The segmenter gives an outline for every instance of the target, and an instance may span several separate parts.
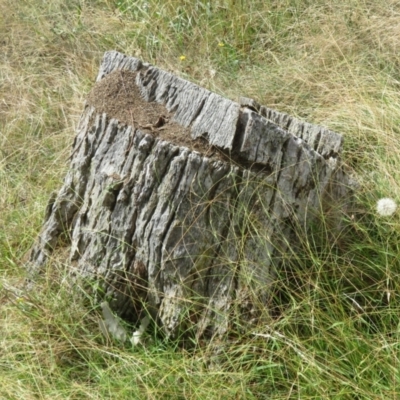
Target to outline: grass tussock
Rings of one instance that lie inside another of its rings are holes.
[[[106,0],[0,1],[0,303],[1,323],[0,330],[0,397],[6,399],[145,399],[290,399],[397,399],[399,395],[399,313],[400,309],[399,216],[378,217],[374,203],[381,197],[400,198],[399,170],[400,5],[395,0],[279,1]],[[79,294],[70,296],[80,288],[68,286],[68,266],[60,265],[29,294],[18,292],[18,282],[25,276],[20,261],[38,233],[47,199],[63,178],[73,137],[85,97],[93,83],[104,51],[112,49],[137,56],[235,100],[240,95],[256,98],[261,103],[340,132],[345,136],[344,161],[354,169],[360,183],[356,210],[346,217],[343,232],[332,232],[322,223],[311,238],[304,238],[301,252],[289,253],[275,283],[276,295],[269,305],[277,316],[272,322],[268,311],[254,330],[244,333],[241,339],[224,346],[218,355],[206,347],[190,353],[154,338],[149,346],[134,349],[107,342],[100,334],[92,304]]]

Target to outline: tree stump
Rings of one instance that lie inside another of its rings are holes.
[[[188,330],[199,339],[227,333],[238,322],[255,319],[260,305],[265,305],[271,282],[289,245],[298,239],[299,226],[303,232],[320,210],[323,199],[328,197],[338,200],[345,197],[348,190],[348,181],[339,160],[343,137],[328,130],[261,106],[252,99],[243,98],[234,102],[132,57],[112,51],[105,53],[96,83],[88,98],[73,146],[69,169],[60,192],[49,201],[42,230],[30,254],[30,271],[39,274],[53,251],[59,247],[61,237],[67,238],[71,270],[100,284],[111,307],[122,318],[135,322],[150,314],[168,336],[175,339]]]

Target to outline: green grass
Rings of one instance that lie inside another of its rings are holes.
[[[298,0],[198,1],[190,0],[50,1],[0,0],[0,319],[0,399],[342,399],[396,399],[400,397],[399,324],[400,305],[399,216],[383,218],[376,215],[375,204],[380,197],[399,198],[400,159],[399,53],[400,7],[397,1],[347,0]],[[52,269],[30,294],[18,292],[18,286],[25,276],[22,259],[40,230],[45,206],[51,192],[59,187],[68,166],[67,160],[85,97],[94,82],[103,52],[112,49],[134,55],[235,100],[240,95],[255,98],[260,103],[340,132],[345,136],[344,162],[353,168],[360,183],[356,207],[350,215],[343,215],[343,232],[331,232],[323,222],[312,236],[303,240],[300,252],[289,252],[274,284],[275,294],[268,305],[276,317],[265,311],[255,329],[245,331],[237,341],[224,343],[218,356],[210,346],[197,346],[191,353],[154,337],[146,347],[130,348],[106,341],[100,334],[92,302],[76,286],[69,287],[68,266],[56,260]]]

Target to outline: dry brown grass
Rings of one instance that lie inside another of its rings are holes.
[[[399,129],[400,3],[394,0],[280,1],[251,0],[247,1],[138,0],[54,1],[0,0],[0,315],[0,397],[5,399],[152,398],[398,398],[398,320],[399,308],[398,217],[383,221],[375,220],[374,203],[380,197],[399,197]],[[67,167],[67,159],[86,94],[92,87],[103,52],[111,49],[137,56],[234,99],[241,95],[253,97],[261,103],[315,123],[322,124],[345,135],[345,161],[355,169],[361,183],[359,197],[362,216],[351,239],[346,237],[348,253],[336,255],[334,247],[311,249],[308,259],[300,260],[307,270],[298,274],[302,292],[288,284],[283,316],[269,339],[249,338],[229,354],[223,369],[210,373],[200,358],[193,359],[160,344],[151,349],[136,351],[109,346],[99,339],[95,321],[84,304],[72,303],[61,279],[44,281],[33,298],[17,300],[19,294],[5,289],[15,286],[24,273],[19,261],[37,235],[49,193],[59,186]],[[362,299],[379,331],[372,334],[362,316],[346,312],[348,293]]]

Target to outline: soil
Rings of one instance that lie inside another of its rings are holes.
[[[146,102],[142,97],[139,89],[136,83],[136,72],[118,70],[109,74],[100,81],[96,83],[87,97],[87,102],[96,109],[99,113],[106,113],[109,117],[117,119],[122,123],[132,126],[136,129],[153,134],[155,136],[179,146],[188,147],[190,150],[199,152],[210,158],[227,159],[215,147],[211,146],[207,140],[202,138],[192,139],[190,133],[190,128],[186,128],[172,121],[173,113],[168,112],[165,106],[156,102]]]

